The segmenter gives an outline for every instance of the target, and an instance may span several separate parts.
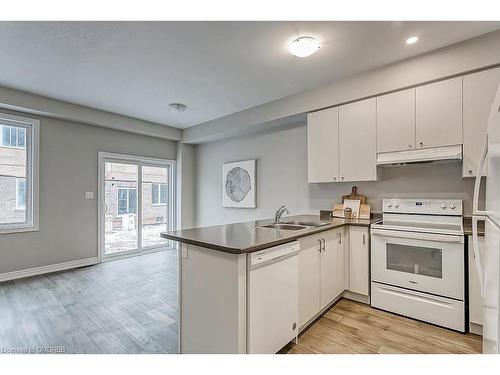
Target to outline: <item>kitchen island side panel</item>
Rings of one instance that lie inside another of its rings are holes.
[[[246,254],[235,255],[208,249],[192,245],[182,244],[181,273],[181,322],[180,329],[181,353],[246,353]]]

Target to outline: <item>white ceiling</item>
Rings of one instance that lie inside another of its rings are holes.
[[[0,85],[158,123],[184,128],[331,82],[337,79],[374,68],[499,29],[500,22],[0,22]],[[287,52],[287,42],[304,34],[320,39],[322,47],[315,55],[305,59],[296,58]],[[179,114],[168,112],[167,105],[172,102],[185,103],[188,107],[186,112]],[[404,43],[410,35],[417,35],[421,38],[417,44],[409,46]]]

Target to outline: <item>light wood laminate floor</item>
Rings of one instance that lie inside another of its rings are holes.
[[[34,348],[35,352],[53,348],[69,353],[178,353],[178,292],[177,279],[178,265],[177,252],[173,250],[114,261],[79,269],[0,283],[0,353],[15,351],[22,352]],[[306,331],[300,336],[298,344],[290,344],[282,352],[299,353],[479,353],[481,349],[481,337],[473,334],[462,334],[375,309],[369,306],[346,299],[342,299]]]
[[[55,347],[57,351],[69,353],[178,353],[178,291],[177,287],[178,269],[177,251],[168,250],[161,252],[113,261],[78,269],[0,283],[0,353],[32,351],[36,353]]]
[[[368,305],[346,299],[342,299],[298,338],[298,344],[290,344],[282,351],[292,354],[302,353],[306,354],[319,353],[327,354],[338,353],[393,354],[398,353],[415,354],[424,353],[428,354],[461,353],[467,353],[472,354],[481,352],[481,337],[470,333],[463,334],[372,308]]]

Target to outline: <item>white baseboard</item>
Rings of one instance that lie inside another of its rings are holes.
[[[470,322],[469,325],[469,330],[470,332],[475,334],[480,335],[482,336],[483,332],[483,326],[475,323]]]
[[[29,277],[37,275],[49,273],[71,269],[96,264],[99,262],[97,257],[87,258],[78,260],[55,264],[15,271],[0,274],[0,282],[22,278]]]
[[[349,299],[362,303],[370,305],[370,296],[367,296],[356,293],[346,290],[343,294],[342,296],[345,298]]]
[[[338,296],[332,301],[317,313],[299,328],[299,333],[300,333],[308,327],[313,322],[326,312],[328,310],[343,297],[343,294],[341,294]]]

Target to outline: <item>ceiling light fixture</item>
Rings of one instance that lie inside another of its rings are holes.
[[[410,45],[413,44],[414,44],[420,39],[416,36],[411,36],[413,37],[409,37],[406,41],[406,44]]]
[[[289,52],[295,56],[300,57],[307,57],[317,52],[320,48],[320,44],[314,37],[301,37],[294,40],[289,44]]]
[[[173,112],[176,113],[180,113],[186,111],[187,107],[185,104],[179,103],[171,103],[168,105],[168,109]]]

